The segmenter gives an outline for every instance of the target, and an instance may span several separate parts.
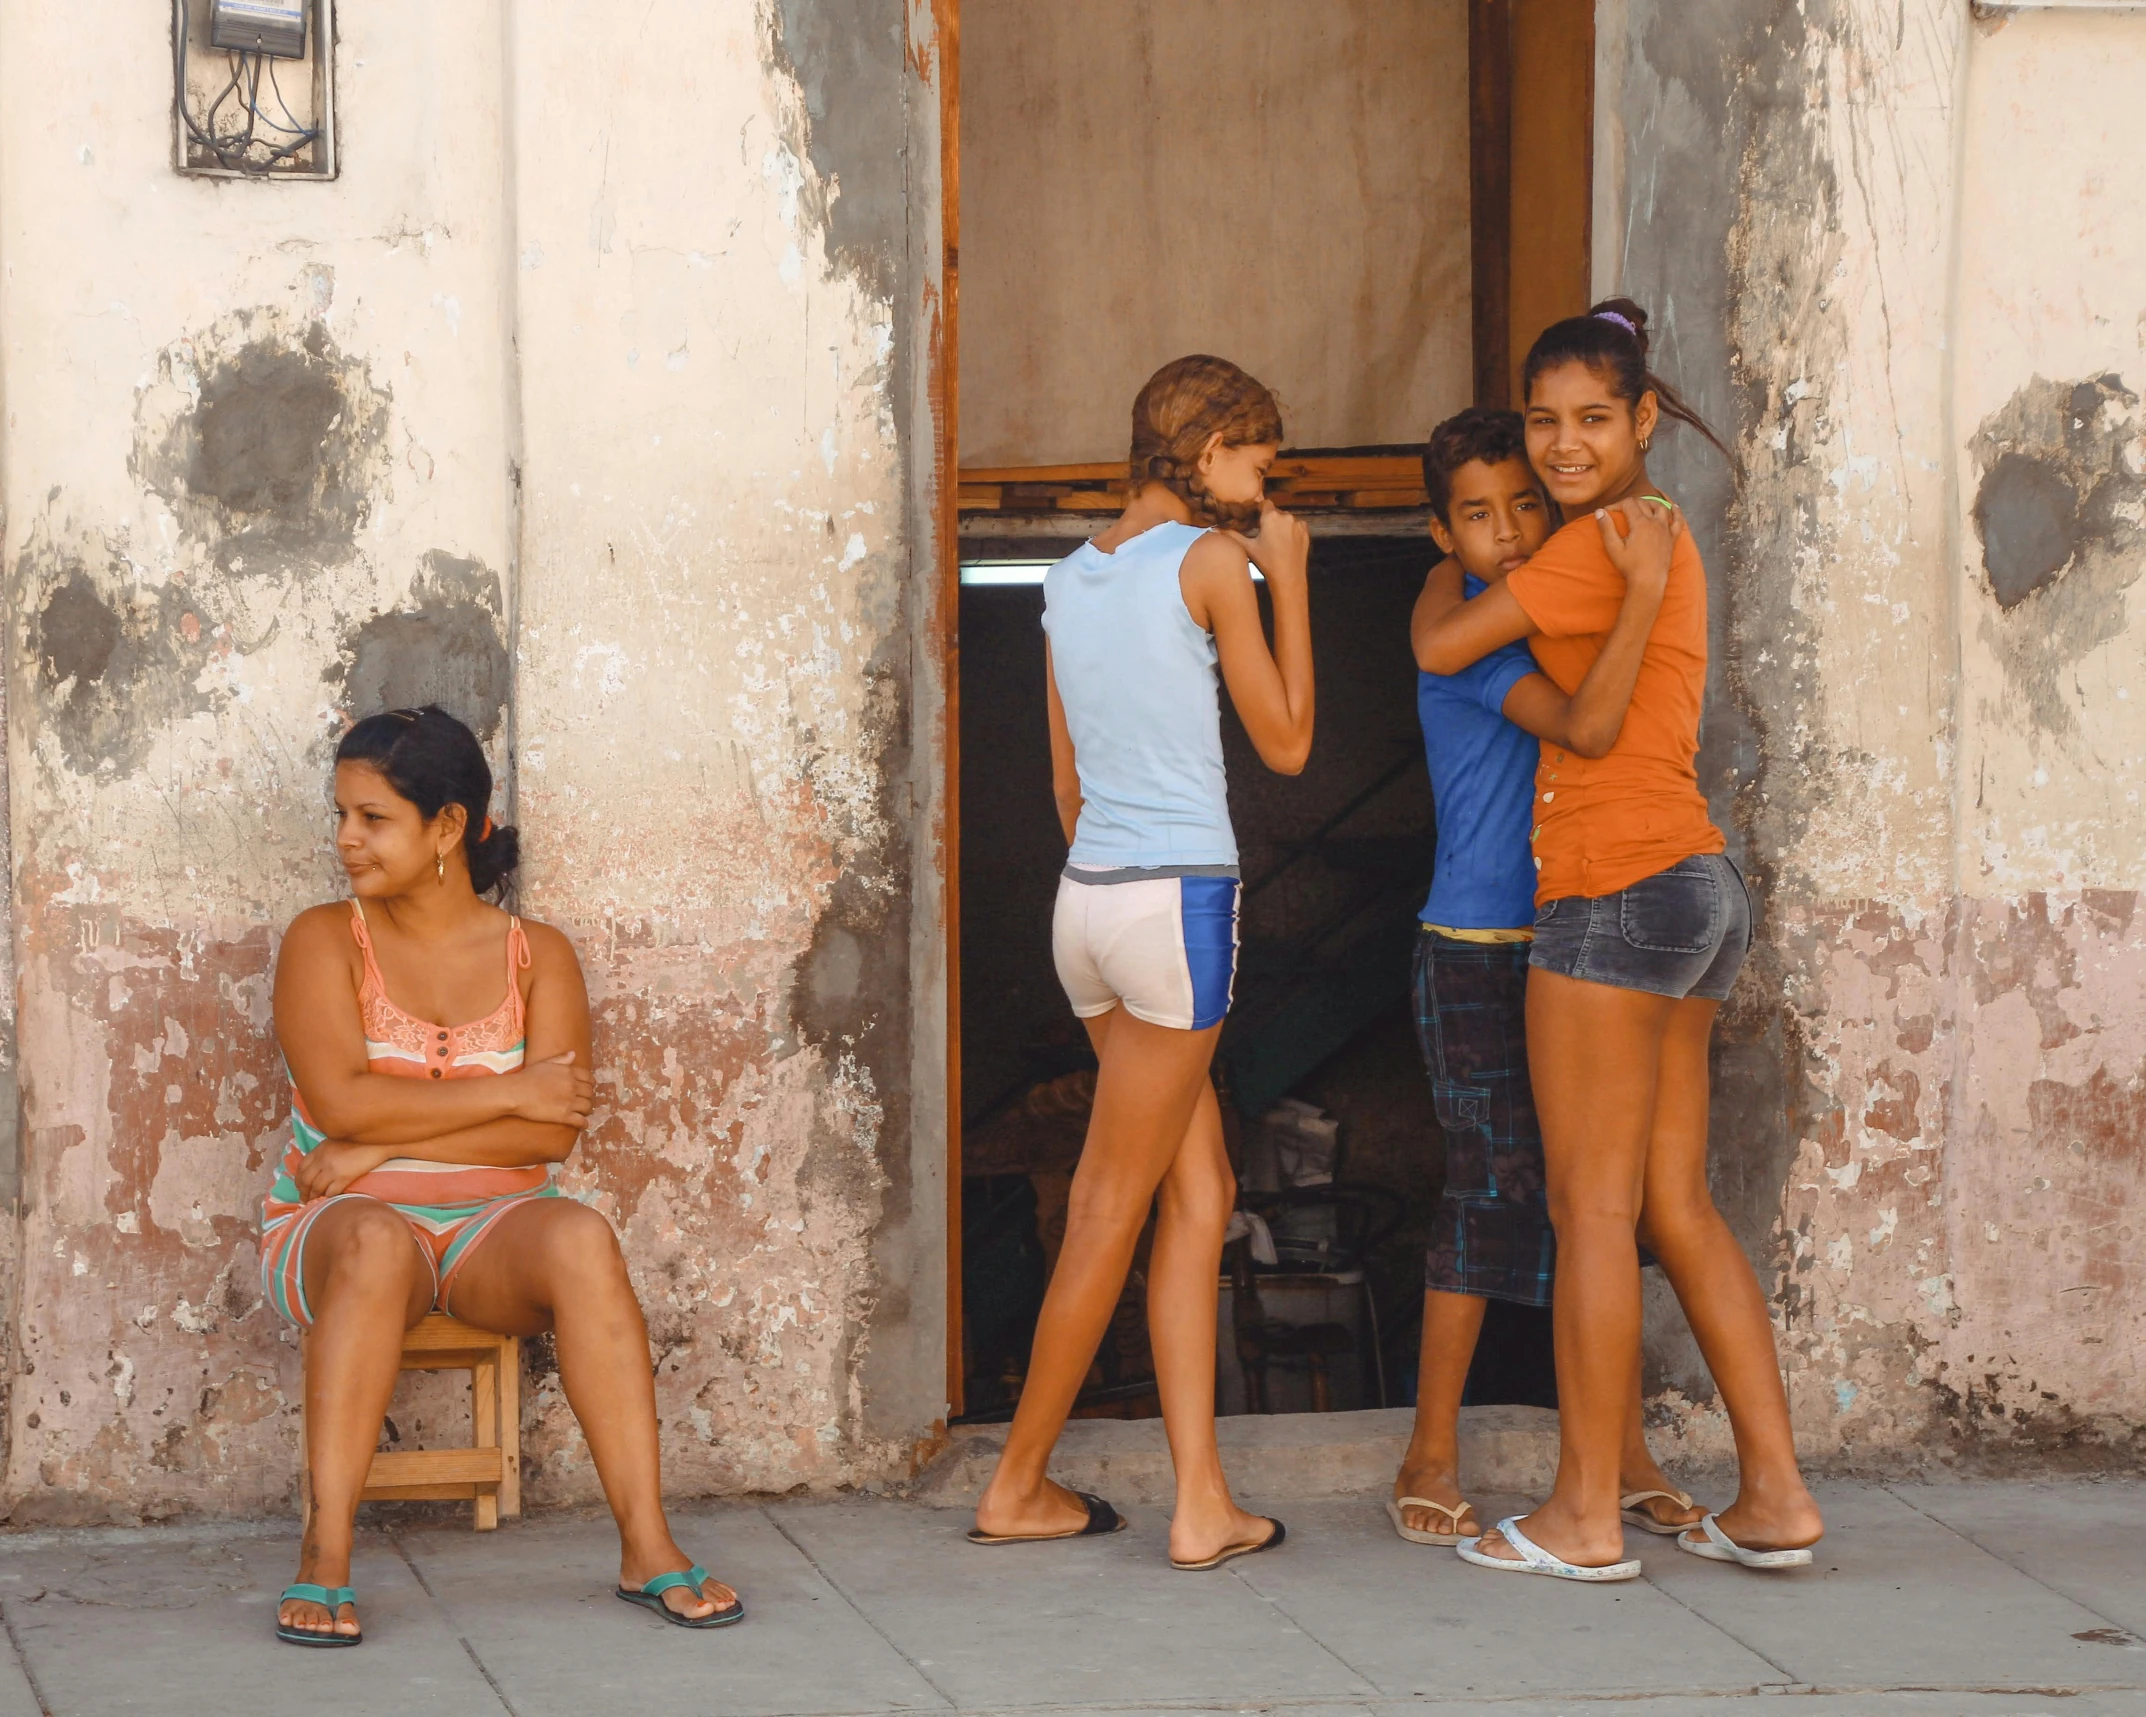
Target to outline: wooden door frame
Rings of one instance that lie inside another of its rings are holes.
[[[965,1406],[962,1199],[961,915],[959,434],[959,268],[960,0],[930,0],[937,45],[941,244],[940,306],[932,361],[935,414],[934,447],[942,713],[941,856],[946,1009],[945,1119],[946,1134],[946,1396],[948,1417],[961,1415]]]
[[[1524,0],[1477,0],[1469,0],[1469,99],[1471,275],[1475,404],[1499,409],[1517,405],[1515,336],[1531,340],[1545,313],[1540,290],[1534,293],[1528,327],[1515,329],[1516,300],[1530,297],[1524,287],[1551,281],[1551,315],[1580,314],[1592,298],[1595,7],[1592,0]],[[1523,226],[1515,216],[1515,159],[1542,148],[1578,171],[1530,186],[1539,220]],[[1554,119],[1576,101],[1585,108],[1577,162],[1564,155]],[[1582,64],[1576,77],[1572,55],[1553,50],[1575,46]]]
[[[1510,406],[1511,276],[1511,139],[1513,104],[1513,23],[1510,0],[1470,0],[1468,20],[1469,54],[1469,131],[1473,402],[1482,407]]]

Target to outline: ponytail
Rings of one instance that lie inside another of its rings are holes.
[[[1561,320],[1544,330],[1527,353],[1523,371],[1523,399],[1530,395],[1537,379],[1544,371],[1571,362],[1582,363],[1609,383],[1613,396],[1634,406],[1646,392],[1654,393],[1663,418],[1687,424],[1707,439],[1735,469],[1738,462],[1728,446],[1676,389],[1649,367],[1648,313],[1631,299],[1619,297],[1597,303],[1585,315]]]

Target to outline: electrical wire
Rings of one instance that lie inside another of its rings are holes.
[[[224,169],[256,177],[267,177],[321,137],[321,128],[301,126],[282,97],[272,60],[268,67],[270,89],[289,124],[280,124],[260,112],[259,101],[262,61],[271,58],[259,50],[230,52],[230,76],[199,122],[190,109],[185,77],[191,6],[181,0],[174,38],[175,87],[181,120],[190,140]],[[247,115],[244,131],[218,131],[217,114],[235,94]],[[278,144],[262,133],[264,129],[284,134],[290,141]]]

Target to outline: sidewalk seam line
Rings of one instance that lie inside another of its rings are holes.
[[[0,1629],[4,1631],[13,1656],[29,1688],[41,1717],[54,1717],[53,1710],[43,1691],[15,1630],[15,1624],[4,1603],[0,1603]]]
[[[400,1535],[391,1531],[387,1535],[398,1555],[410,1570],[422,1590],[448,1625],[467,1656],[509,1717],[521,1717],[495,1677],[475,1651],[451,1612],[438,1597],[405,1546]]]
[[[1978,1551],[2017,1573],[2050,1594],[2136,1639],[2141,1637],[2136,1630],[2092,1605],[2049,1584],[2031,1571],[1982,1543],[1976,1538],[1926,1510],[1896,1490],[1890,1481],[1878,1486],[1896,1500]]]
[[[1280,1615],[1349,1674],[1374,1690],[1376,1698],[1387,1699],[1406,1696],[1393,1693],[1374,1677],[1359,1669],[1317,1635],[1277,1599],[1269,1596],[1250,1581],[1242,1568],[1233,1565],[1228,1570],[1245,1589]]]
[[[1657,1592],[1698,1620],[1767,1665],[1783,1678],[1786,1691],[1801,1691],[1812,1685],[1751,1643],[1743,1639],[1720,1622],[1698,1610],[1666,1587],[1642,1573],[1638,1582]]]
[[[949,1711],[957,1713],[967,1709],[919,1665],[819,1562],[816,1558],[765,1505],[758,1505],[758,1512],[806,1561],[813,1570],[874,1633],[939,1696]]]

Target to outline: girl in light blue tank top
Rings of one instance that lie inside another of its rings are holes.
[[[1108,554],[1087,542],[1054,566],[1046,576],[1044,628],[1049,639],[1052,670],[1078,766],[1081,808],[1068,859],[1075,867],[1234,867],[1238,857],[1226,799],[1214,638],[1187,610],[1180,580],[1184,558],[1206,532],[1197,524],[1159,522]]]
[[[1220,736],[1220,679],[1263,762],[1288,774],[1302,769],[1313,738],[1313,689],[1306,585],[1309,539],[1301,523],[1264,503],[1263,480],[1283,437],[1279,409],[1267,388],[1225,360],[1195,355],[1163,367],[1134,402],[1130,502],[1116,524],[1054,566],[1045,579],[1045,629],[1054,790],[1070,850],[1054,914],[1053,947],[1059,975],[1098,1055],[1097,1090],[1056,1269],[1037,1326],[1030,1368],[998,1469],[980,1501],[971,1541],[991,1545],[1112,1532],[1124,1523],[1107,1502],[1052,1485],[1044,1470],[1116,1306],[1149,1209],[1159,1209],[1147,1290],[1158,1394],[1178,1467],[1169,1551],[1174,1566],[1199,1570],[1282,1543],[1281,1524],[1238,1509],[1222,1472],[1213,1424],[1217,1275],[1235,1193],[1209,1067],[1233,985],[1239,883]],[[1256,561],[1273,597],[1274,643],[1270,651],[1249,572]]]

